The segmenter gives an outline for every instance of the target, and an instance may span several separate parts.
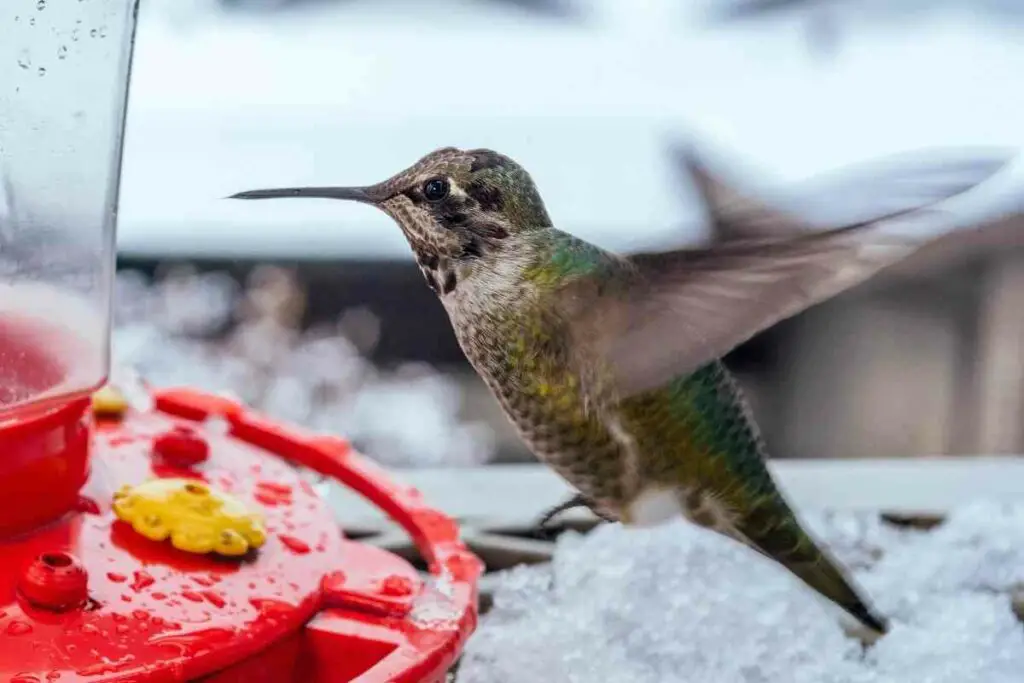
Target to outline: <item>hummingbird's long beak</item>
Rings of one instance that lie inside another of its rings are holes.
[[[379,192],[375,192],[376,186],[368,187],[317,187],[266,189],[254,190],[237,193],[227,198],[236,199],[263,199],[286,198],[324,198],[354,201],[372,204],[377,204],[380,199]]]

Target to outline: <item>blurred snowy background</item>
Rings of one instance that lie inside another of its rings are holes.
[[[343,310],[334,323],[300,329],[306,295],[290,271],[266,265],[254,269],[243,285],[223,272],[199,273],[188,267],[172,268],[154,282],[137,271],[121,271],[117,277],[113,350],[115,364],[135,369],[153,386],[190,386],[232,395],[267,414],[322,432],[346,437],[367,454],[391,466],[460,466],[486,463],[494,454],[494,435],[486,424],[461,419],[462,392],[452,379],[421,363],[406,363],[385,372],[366,359],[377,341],[379,321],[366,309]]]
[[[1024,135],[1017,113],[1024,101],[1015,85],[1024,57],[1012,24],[992,21],[987,3],[913,1],[915,25],[888,22],[884,2],[835,2],[849,34],[837,59],[821,60],[800,39],[808,17],[796,10],[756,21],[721,22],[714,17],[730,0],[437,0],[144,0],[133,72],[119,235],[121,253],[240,258],[407,258],[407,246],[387,218],[366,207],[319,201],[242,205],[221,198],[252,186],[369,182],[383,178],[437,146],[492,147],[521,160],[533,173],[560,228],[619,250],[703,236],[699,210],[689,189],[682,189],[667,147],[674,142],[694,140],[784,183],[899,151],[949,145],[1021,145]],[[615,192],[594,193],[613,182]]]
[[[424,286],[399,232],[383,214],[363,206],[321,201],[238,203],[222,197],[251,187],[366,183],[379,180],[438,146],[493,147],[519,159],[535,176],[558,226],[611,249],[626,250],[701,240],[709,236],[692,188],[680,173],[672,150],[691,141],[766,193],[863,161],[934,147],[1024,146],[1024,92],[1017,86],[1024,67],[1020,3],[934,1],[576,0],[143,0],[128,119],[118,241],[122,268],[142,273],[121,279],[128,306],[161,313],[145,337],[136,318],[118,334],[119,357],[137,359],[161,380],[226,386],[278,415],[353,435],[390,463],[458,463],[531,459],[462,357],[439,304]],[[892,457],[925,454],[1016,453],[1024,450],[1024,362],[1014,350],[1024,343],[1024,233],[1019,220],[992,217],[1024,206],[1022,183],[958,206],[963,220],[986,226],[946,241],[912,263],[756,337],[727,358],[748,392],[774,458]],[[190,326],[220,325],[229,300],[263,265],[287,268],[308,293],[304,314],[293,319],[301,333],[271,331],[267,323],[247,323],[225,340],[200,347]],[[802,204],[818,220],[887,209],[886,194],[861,191],[818,196]],[[177,266],[194,266],[201,278],[190,282],[180,273],[148,293],[140,283]],[[152,342],[158,329],[171,334],[166,356]],[[400,427],[399,415],[415,415],[424,429]],[[302,379],[310,364],[322,371],[315,381]]]

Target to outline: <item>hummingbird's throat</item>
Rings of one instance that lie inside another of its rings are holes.
[[[458,284],[458,276],[456,272],[455,263],[446,258],[442,258],[434,254],[414,246],[413,249],[417,263],[429,288],[439,296],[444,296],[454,291]]]

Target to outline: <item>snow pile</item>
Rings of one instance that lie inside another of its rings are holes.
[[[411,364],[385,372],[365,359],[375,343],[379,332],[377,319],[367,310],[345,311],[335,325],[299,331],[306,296],[288,272],[270,267],[255,269],[244,290],[227,273],[196,273],[188,269],[173,271],[153,285],[137,272],[118,272],[113,347],[115,365],[132,367],[152,386],[184,385],[232,395],[266,414],[324,433],[350,438],[362,452],[391,466],[454,466],[479,464],[491,459],[494,452],[493,434],[485,424],[463,422],[459,416],[462,398],[458,384],[423,364]]]
[[[705,683],[1007,683],[1024,681],[1024,630],[1013,613],[1007,591],[1024,578],[1024,505],[1011,507],[980,504],[957,510],[946,524],[932,531],[896,530],[867,515],[806,515],[807,523],[843,561],[859,567],[853,575],[876,605],[893,619],[892,631],[866,651],[842,631],[838,612],[782,569],[730,541],[679,520],[657,528],[628,530],[618,525],[602,525],[586,536],[563,534],[551,565],[518,568],[504,575],[492,609],[470,641],[458,675],[458,683]]]
[[[1003,593],[1024,586],[1024,504],[1019,505],[981,502],[956,510],[944,524],[929,532],[908,536],[905,542],[893,547],[862,579],[865,588],[871,592],[882,609],[896,617],[911,619],[918,610],[919,605],[936,595],[947,596],[968,592],[981,593]]]

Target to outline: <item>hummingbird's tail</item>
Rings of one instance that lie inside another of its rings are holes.
[[[781,497],[777,496],[755,505],[744,516],[736,528],[745,543],[784,566],[807,585],[836,604],[870,630],[882,636],[888,631],[888,622],[869,605],[836,560],[832,557],[804,530],[788,505]]]
[[[884,635],[888,630],[888,620],[875,611],[859,593],[850,580],[838,567],[836,562],[819,551],[819,558],[815,561],[793,561],[786,563],[787,568],[811,587],[835,603],[866,627],[880,635]]]

